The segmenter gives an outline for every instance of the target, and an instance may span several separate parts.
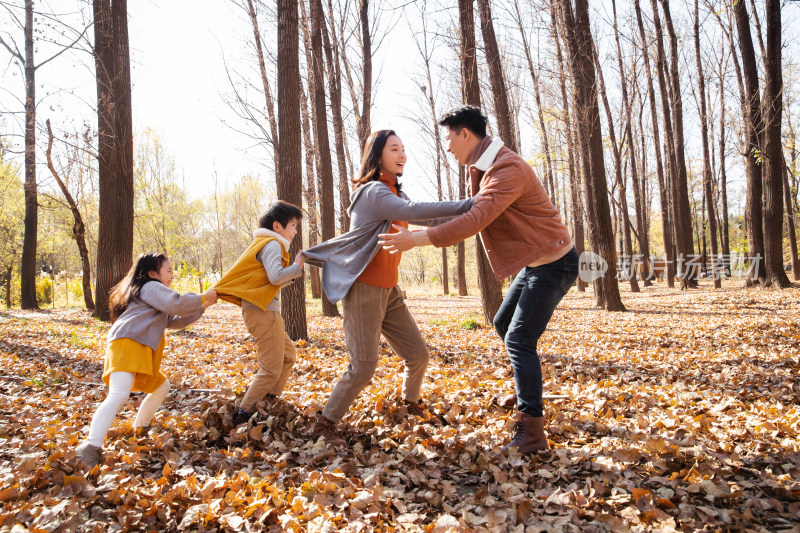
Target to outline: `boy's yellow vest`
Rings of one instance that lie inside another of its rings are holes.
[[[255,239],[230,269],[213,288],[218,294],[218,298],[241,306],[244,299],[265,311],[268,305],[277,293],[280,287],[270,283],[263,264],[256,258],[259,251],[270,241],[279,239],[269,236],[261,236],[256,232]],[[281,260],[283,268],[290,265],[290,256],[280,240],[282,256]]]

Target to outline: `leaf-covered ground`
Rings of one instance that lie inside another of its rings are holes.
[[[232,401],[245,388],[254,366],[253,344],[234,305],[215,305],[193,328],[168,335],[165,371],[175,386],[148,434],[135,434],[129,426],[142,395],[134,395],[106,440],[105,463],[85,474],[73,454],[106,390],[99,386],[106,327],[79,310],[0,312],[0,531],[323,531],[486,530],[509,531],[799,531],[800,505],[800,290],[673,290],[651,288],[624,297],[629,313],[608,313],[594,309],[591,294],[571,294],[562,302],[540,344],[546,394],[562,396],[545,402],[552,451],[525,458],[498,452],[511,429],[513,412],[498,406],[495,399],[514,390],[505,350],[490,327],[471,328],[480,306],[476,297],[411,298],[408,302],[433,353],[423,396],[441,422],[410,418],[397,403],[402,365],[387,348],[372,384],[363,392],[344,421],[349,448],[333,451],[308,436],[312,421],[347,364],[340,319],[309,316],[310,342],[300,345],[295,372],[281,401],[262,407],[254,425],[231,429]]]

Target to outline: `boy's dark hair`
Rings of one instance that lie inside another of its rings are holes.
[[[158,272],[167,258],[164,254],[156,253],[144,253],[138,256],[129,270],[122,280],[111,289],[109,299],[109,305],[110,317],[112,324],[126,310],[132,300],[138,297],[141,289],[147,282],[156,281],[148,275],[152,271]]]
[[[286,227],[290,221],[294,219],[301,220],[303,216],[302,210],[298,207],[285,201],[279,200],[274,203],[265,211],[258,218],[259,227],[273,231],[273,226],[274,222],[279,222],[281,226]]]
[[[441,126],[447,126],[449,129],[454,130],[458,133],[461,129],[466,128],[476,135],[480,139],[485,137],[488,120],[478,107],[468,105],[464,105],[450,110],[441,117],[438,124]]]

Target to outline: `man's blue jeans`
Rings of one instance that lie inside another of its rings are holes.
[[[551,263],[535,267],[525,267],[514,279],[493,321],[496,331],[503,340],[511,361],[514,374],[518,410],[536,417],[543,417],[542,386],[542,377],[540,361],[537,351],[537,344],[558,304],[574,283],[578,274],[578,256],[574,247],[565,256]]]

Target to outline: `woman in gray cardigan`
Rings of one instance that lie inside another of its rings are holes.
[[[402,173],[406,158],[401,139],[391,130],[381,130],[372,134],[367,140],[358,177],[353,180],[356,187],[348,211],[351,218],[351,231],[304,251],[308,263],[322,267],[322,286],[330,302],[343,301],[343,327],[350,358],[348,369],[334,388],[323,410],[318,415],[312,431],[317,436],[325,437],[327,444],[334,445],[346,443],[338,436],[336,425],[347,412],[357,396],[370,382],[378,362],[381,333],[397,355],[404,360],[404,369],[402,400],[409,413],[426,418],[431,416],[420,400],[420,391],[429,357],[428,349],[415,321],[406,307],[401,290],[397,285],[400,254],[392,254],[378,246],[379,234],[389,232],[393,224],[407,228],[409,221],[416,225],[434,225],[443,217],[453,217],[468,211],[472,205],[473,199],[445,202],[413,202],[403,193],[397,179]]]

